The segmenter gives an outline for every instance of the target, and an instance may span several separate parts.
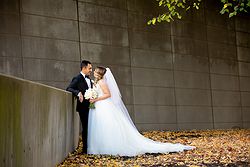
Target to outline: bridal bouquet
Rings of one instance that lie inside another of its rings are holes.
[[[93,88],[89,88],[88,91],[87,89],[84,95],[85,99],[89,100],[90,99],[95,99],[99,96],[98,95],[97,91]],[[95,108],[94,103],[90,103],[90,104],[89,108],[94,109]]]

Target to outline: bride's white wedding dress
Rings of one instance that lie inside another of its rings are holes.
[[[111,78],[106,76],[106,81],[111,93],[112,98],[108,98],[104,100],[97,101],[95,104],[95,109],[91,109],[89,113],[88,136],[88,154],[105,154],[112,155],[129,156],[133,156],[146,153],[155,153],[178,152],[180,151],[193,149],[196,147],[179,144],[163,143],[151,140],[147,138],[140,134],[134,125],[129,116],[126,108],[119,96],[116,96],[120,94],[118,87],[115,89],[113,89],[113,85],[109,83],[112,81],[107,81],[107,78]],[[98,96],[102,96],[103,94],[99,84],[95,87],[98,93]],[[107,75],[113,75],[108,68]],[[114,78],[112,82],[115,82]],[[116,102],[119,101],[119,103]]]

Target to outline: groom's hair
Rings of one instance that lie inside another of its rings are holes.
[[[88,66],[88,64],[91,64],[91,62],[86,60],[82,60],[81,65],[81,69]]]

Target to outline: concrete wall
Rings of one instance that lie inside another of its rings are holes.
[[[79,119],[77,114],[74,110],[74,103],[72,103],[72,96],[70,93],[54,88],[24,80],[14,78],[0,74],[0,167],[10,167],[14,166],[23,167],[45,167],[54,166],[63,161],[66,156],[75,149],[78,143],[79,131]]]
[[[245,16],[229,19],[219,14],[219,6],[216,0],[205,0],[199,11],[192,11],[184,16],[183,20],[156,26],[146,26],[147,20],[158,13],[155,1],[134,0],[23,0],[2,0],[0,4],[0,19],[3,24],[0,28],[0,71],[9,74],[65,89],[71,79],[79,70],[79,60],[88,59],[96,65],[106,65],[112,69],[119,84],[125,102],[135,123],[140,130],[162,129],[167,130],[204,129],[242,127],[249,128],[250,124],[250,29],[249,16]]]

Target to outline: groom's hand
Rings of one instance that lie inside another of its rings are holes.
[[[82,104],[84,98],[83,97],[82,93],[80,92],[79,91],[78,98],[79,96],[79,100]]]

